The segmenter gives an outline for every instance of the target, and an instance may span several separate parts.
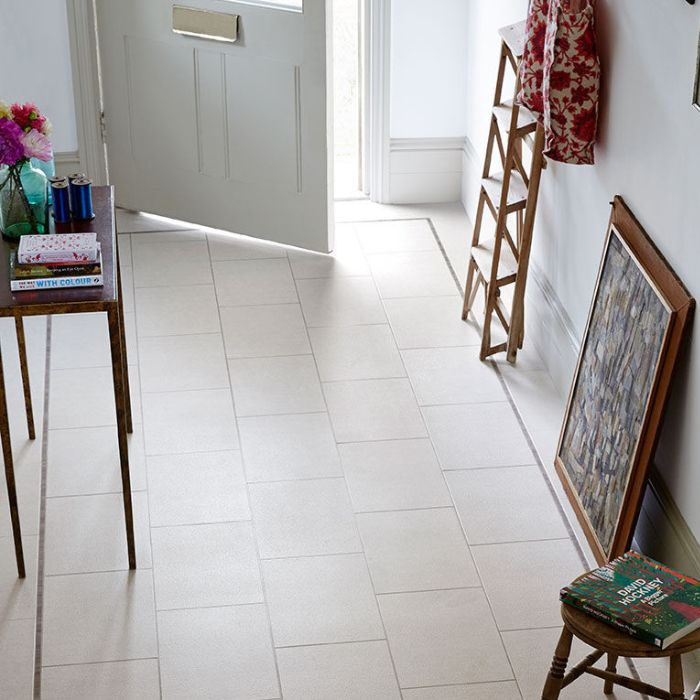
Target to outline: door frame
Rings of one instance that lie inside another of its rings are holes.
[[[103,103],[95,0],[66,0],[67,11],[80,166],[97,184],[107,184],[109,180],[108,159],[106,150],[105,131],[108,127],[103,109]],[[366,137],[364,147],[367,194],[372,202],[388,203],[389,193],[390,124],[389,116],[390,102],[390,49],[391,3],[387,0],[364,0],[364,29],[366,58],[364,96],[366,106],[364,124]],[[332,181],[329,186],[332,194]]]
[[[95,4],[94,0],[66,0],[74,98],[80,167],[96,184],[108,184],[109,179],[105,137],[105,130]]]

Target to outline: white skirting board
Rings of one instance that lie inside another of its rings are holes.
[[[461,197],[464,137],[455,138],[412,138],[392,139],[390,143],[389,188],[389,204],[412,204],[453,202],[460,201]]]
[[[54,159],[57,173],[61,175],[65,175],[81,171],[81,162],[79,153],[75,150],[70,152],[61,152],[55,154]]]
[[[578,356],[581,340],[556,293],[537,264],[536,260],[532,259],[526,296],[526,337],[537,349],[557,389],[562,396],[568,396]],[[645,553],[691,575],[700,576],[700,544],[691,531],[659,474],[653,468],[649,487],[646,492],[635,536],[636,543]],[[480,158],[468,138],[465,142],[462,193],[462,201],[468,215],[473,219],[478,198],[481,167]]]

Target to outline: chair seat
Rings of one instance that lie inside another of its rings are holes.
[[[570,629],[573,634],[590,646],[605,652],[628,658],[654,658],[669,657],[690,652],[700,648],[700,629],[684,637],[674,644],[663,650],[653,645],[646,643],[593,618],[588,614],[569,605],[562,604],[562,617],[566,626]]]

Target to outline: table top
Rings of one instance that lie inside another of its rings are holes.
[[[92,192],[95,219],[88,221],[73,221],[66,224],[56,224],[51,217],[51,232],[59,233],[82,232],[95,232],[101,245],[102,261],[103,286],[61,289],[39,290],[10,292],[9,266],[10,252],[17,247],[17,242],[0,239],[0,316],[9,316],[19,313],[23,315],[39,315],[70,312],[106,310],[106,306],[118,300],[117,267],[117,244],[114,202],[114,190],[112,186],[94,186]]]

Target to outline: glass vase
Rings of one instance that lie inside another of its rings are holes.
[[[0,217],[2,221],[2,231],[5,238],[16,239],[25,234],[42,234],[46,232],[47,203],[47,178],[41,170],[33,167],[29,161],[25,161],[20,165],[10,166],[4,172],[0,184]]]
[[[48,161],[43,161],[37,158],[32,158],[30,162],[33,167],[37,168],[43,172],[49,180],[56,175],[55,164],[54,158],[52,158]],[[49,186],[48,191],[48,205],[52,205],[52,198],[51,189]]]

